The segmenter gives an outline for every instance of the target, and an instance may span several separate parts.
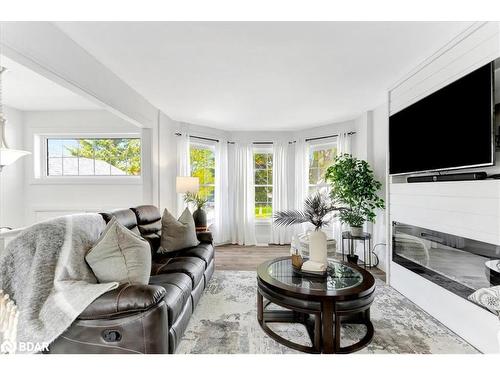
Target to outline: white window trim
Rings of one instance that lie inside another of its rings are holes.
[[[190,138],[189,144],[194,146],[197,147],[206,149],[210,149],[213,153],[215,159],[216,150],[215,146],[214,141],[204,140],[197,140],[199,139],[191,140]],[[213,187],[215,193],[216,184],[214,179],[214,184],[199,184],[200,188],[203,187]],[[215,196],[214,198],[214,210],[215,208]],[[215,169],[217,169],[217,162],[215,165]],[[216,171],[215,174],[216,176]]]
[[[274,177],[274,157],[273,150],[272,146],[268,145],[253,145],[253,155],[260,153],[267,153],[273,155],[273,179]],[[272,217],[268,218],[259,218],[255,217],[255,212],[254,214],[254,218],[256,225],[260,225],[272,223],[273,221]],[[273,188],[273,184],[263,185],[255,185],[255,158],[252,163],[254,167],[253,170],[253,186],[254,192],[256,187],[269,187]],[[255,196],[254,198],[254,213],[255,211]],[[274,202],[274,188],[273,191],[273,198],[272,202]]]
[[[337,146],[337,142],[336,138],[329,140],[319,140],[310,142],[308,160],[313,152],[319,150],[323,150],[332,147],[338,150]],[[329,188],[331,185],[326,182],[315,184],[309,184],[309,172],[310,168],[308,165],[308,171],[307,175],[308,181],[308,192],[313,188],[317,188],[318,190],[322,188]]]
[[[63,185],[67,184],[71,185],[78,184],[98,184],[111,185],[115,184],[134,185],[143,184],[145,169],[144,162],[146,159],[144,144],[144,140],[141,133],[67,133],[44,132],[33,134],[33,171],[30,182],[31,185],[44,184],[59,184]],[[47,172],[47,140],[51,138],[64,139],[93,138],[137,138],[141,140],[141,175],[137,176],[48,176]]]

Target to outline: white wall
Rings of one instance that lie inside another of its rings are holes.
[[[15,163],[5,167],[0,174],[0,226],[21,227],[24,225],[24,192],[25,188],[24,179],[24,172],[25,158],[22,158]],[[4,112],[7,119],[7,125],[5,130],[8,146],[14,149],[24,149],[24,141],[23,112],[4,106]]]
[[[382,184],[382,188],[378,195],[386,200],[387,172],[387,151],[388,143],[387,139],[388,125],[388,106],[385,102],[384,104],[376,108],[372,112],[372,117],[371,138],[369,144],[371,144],[371,152],[370,163],[374,171],[375,176]],[[386,227],[386,210],[380,210],[377,214],[372,230],[373,236],[373,245],[376,246],[376,251],[380,261],[379,268],[386,271],[388,261]],[[388,206],[388,201],[385,205]]]
[[[143,130],[105,111],[47,111],[43,112],[24,112],[24,149],[34,151],[35,134],[113,134],[134,133],[142,136],[143,152],[142,167],[144,177],[130,182],[123,178],[111,179],[78,178],[73,180],[59,181],[38,179],[34,178],[34,167],[36,154],[29,156],[25,158],[25,186],[23,204],[19,207],[24,207],[24,222],[28,224],[50,217],[77,212],[95,212],[117,208],[129,207],[152,202],[151,176],[150,137],[150,130]]]
[[[389,185],[390,207],[388,222],[396,221],[500,245],[500,180],[407,184],[405,178],[394,177]],[[500,24],[496,22],[476,24],[417,67],[392,88],[390,92],[390,114],[395,113],[485,64],[500,57]],[[391,285],[431,314],[483,352],[498,352],[500,349],[497,335],[500,330],[500,324],[496,316],[466,300],[423,278],[391,261],[389,268],[389,281]],[[498,171],[498,167],[480,169],[493,173]]]

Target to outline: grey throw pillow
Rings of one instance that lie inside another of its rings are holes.
[[[108,224],[95,245],[90,249],[85,258],[99,282],[103,283],[108,282],[115,282],[148,285],[151,269],[151,257],[150,246],[148,242],[138,235],[134,233],[121,224],[113,217]]]
[[[483,288],[479,289],[468,297],[468,299],[486,308],[492,312],[498,315],[500,314],[500,286],[493,286],[495,287]]]
[[[186,208],[177,221],[165,208],[162,218],[161,244],[158,253],[166,253],[196,246],[200,243],[197,238],[194,220],[188,208]]]

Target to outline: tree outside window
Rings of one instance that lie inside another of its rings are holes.
[[[199,178],[200,189],[198,194],[209,199],[205,208],[207,215],[207,219],[209,224],[214,222],[215,214],[215,170],[216,166],[215,161],[215,149],[213,145],[197,143],[190,143],[190,158],[191,176]]]
[[[325,171],[332,165],[337,153],[336,143],[332,142],[332,143],[312,145],[311,144],[309,156],[309,195],[319,191],[328,193],[330,188],[328,183],[325,180]]]
[[[255,197],[255,219],[270,219],[272,216],[272,202],[273,190],[272,186],[273,182],[273,155],[271,151],[257,150],[254,153],[254,175]]]
[[[140,176],[141,172],[141,140],[138,138],[47,138],[47,176]]]

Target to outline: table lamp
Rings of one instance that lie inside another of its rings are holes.
[[[180,176],[176,178],[176,192],[179,193],[183,194],[190,193],[197,193],[199,190],[199,177]]]

